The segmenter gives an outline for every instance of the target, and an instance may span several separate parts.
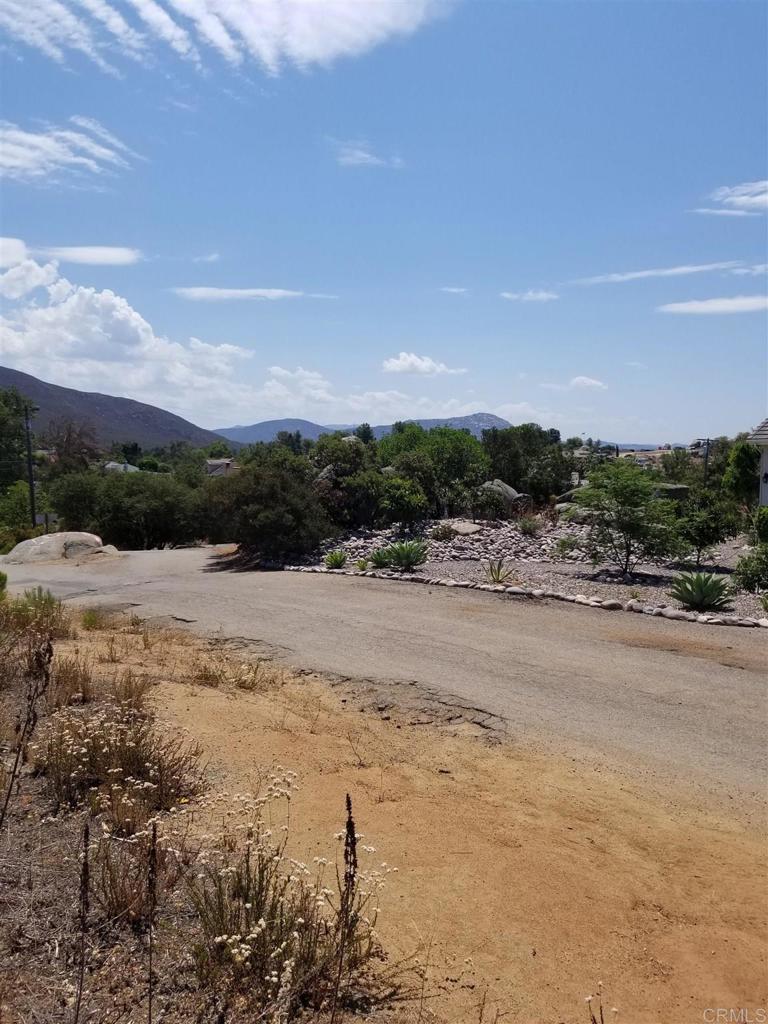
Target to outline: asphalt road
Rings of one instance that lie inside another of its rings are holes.
[[[173,615],[201,630],[263,642],[279,657],[297,667],[386,683],[413,682],[504,719],[512,742],[544,744],[572,756],[591,755],[650,778],[690,782],[698,791],[730,800],[762,800],[767,787],[768,633],[760,629],[715,628],[563,604],[504,598],[492,594],[343,577],[289,573],[209,572],[210,551],[197,549],[132,553],[94,565],[59,563],[4,567],[12,590],[42,584],[62,598],[85,604],[130,604],[144,617]]]

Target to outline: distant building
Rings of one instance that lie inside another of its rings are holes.
[[[223,458],[221,459],[206,459],[205,470],[207,475],[213,477],[226,477],[239,470],[240,467],[233,458]]]
[[[761,456],[759,472],[760,476],[759,505],[764,506],[768,506],[768,419],[766,419],[748,436],[747,440],[760,448]]]
[[[131,473],[140,472],[139,468],[126,462],[120,463],[111,461],[104,464],[103,469],[105,472],[114,473]]]

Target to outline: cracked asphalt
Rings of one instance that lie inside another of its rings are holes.
[[[171,617],[191,628],[250,645],[297,668],[324,673],[357,687],[373,707],[399,704],[434,721],[449,723],[461,719],[506,735],[515,744],[533,744],[645,777],[646,781],[688,786],[703,797],[743,803],[764,800],[767,780],[768,646],[766,631],[710,627],[569,605],[508,598],[485,593],[316,574],[211,571],[211,549],[136,552],[92,564],[49,563],[23,566],[4,565],[12,590],[42,584],[64,599],[82,604],[131,607],[142,617]]]

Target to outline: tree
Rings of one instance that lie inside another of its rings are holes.
[[[196,491],[168,475],[140,473],[123,474],[115,473],[104,477],[97,494],[92,527],[104,542],[128,549],[148,549],[184,544],[200,538],[203,532],[200,502]]]
[[[387,523],[398,523],[405,529],[412,528],[426,517],[428,512],[428,503],[426,497],[418,484],[413,481],[397,477],[384,477],[383,487],[380,505],[382,516]]]
[[[68,530],[95,530],[96,509],[105,478],[93,471],[61,475],[50,484],[50,501],[53,509],[58,515],[64,528]]]
[[[283,561],[289,558],[308,554],[334,531],[322,508],[317,494],[311,483],[286,470],[272,467],[248,467],[233,476],[209,481],[206,489],[207,513],[212,539],[237,542],[244,551],[270,561]]]
[[[365,470],[342,479],[340,486],[340,502],[339,509],[341,521],[347,526],[373,526],[379,513],[379,505],[386,478],[377,470]]]
[[[53,452],[48,474],[52,477],[67,473],[80,472],[87,470],[90,464],[100,455],[92,425],[69,418],[51,421],[44,437],[44,443]]]
[[[654,561],[679,556],[686,550],[677,525],[677,510],[674,502],[654,497],[654,481],[645,471],[626,460],[616,460],[595,469],[591,475],[589,485],[576,491],[575,503],[586,511],[589,531],[584,547],[595,562],[608,562],[616,566],[625,576],[631,573],[641,561]]]
[[[701,460],[697,459],[688,451],[684,449],[674,449],[663,454],[658,462],[662,479],[668,482],[682,483],[688,485],[699,485],[703,483],[703,464]]]
[[[695,556],[696,568],[700,566],[703,553],[708,549],[739,533],[739,517],[736,509],[731,501],[721,494],[710,490],[705,491],[701,490],[694,494],[683,508],[683,512],[678,525],[682,539],[689,545]]]
[[[559,432],[545,430],[535,423],[528,423],[506,428],[493,428],[483,431],[482,444],[489,457],[491,475],[532,496],[539,501],[546,501],[551,495],[561,493],[569,485],[572,466],[571,454],[561,446]]]
[[[356,427],[354,432],[357,437],[366,444],[370,444],[375,438],[373,430],[369,423],[362,423]]]
[[[222,438],[214,441],[204,450],[209,458],[216,459],[232,457],[232,451],[230,446],[226,439]]]
[[[740,439],[731,448],[723,477],[723,488],[733,496],[736,501],[746,506],[750,506],[756,502],[759,489],[759,473],[760,453],[758,447]]]
[[[25,472],[25,431],[24,414],[25,400],[15,387],[0,390],[0,491],[22,478]]]

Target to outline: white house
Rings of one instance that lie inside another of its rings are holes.
[[[747,440],[760,448],[761,453],[760,470],[759,468],[760,478],[759,505],[763,506],[768,506],[768,419],[766,419],[748,436]]]

